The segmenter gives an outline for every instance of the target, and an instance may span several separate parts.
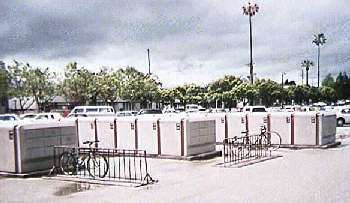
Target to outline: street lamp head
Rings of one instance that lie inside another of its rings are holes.
[[[249,2],[247,6],[243,6],[242,9],[243,9],[243,13],[244,15],[253,16],[257,13],[258,13],[259,9],[259,6],[256,4],[252,4]]]
[[[305,59],[307,60],[303,60],[301,64],[302,67],[306,67],[307,68],[314,65],[314,64],[311,60]]]
[[[314,44],[318,46],[325,44],[327,39],[326,38],[324,34],[325,33],[320,33],[316,35],[313,36],[315,37],[313,41]]]

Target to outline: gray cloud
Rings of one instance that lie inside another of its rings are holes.
[[[152,69],[167,86],[193,82],[204,84],[226,74],[232,74],[244,76],[248,75],[248,69],[246,65],[249,61],[248,18],[242,15],[241,7],[246,1],[222,1],[216,2],[204,0],[152,1],[129,1],[125,0],[113,1],[82,0],[68,1],[23,1],[1,0],[0,5],[0,57],[6,60],[15,59],[31,60],[39,64],[59,63],[61,67],[75,58],[81,64],[89,68],[105,65],[116,67],[131,65],[142,71],[147,70],[146,48],[151,48]],[[349,7],[350,3],[346,0],[301,1],[285,0],[283,2],[275,0],[265,1],[257,1],[262,10],[253,18],[254,46],[254,58],[257,75],[261,77],[270,77],[279,81],[281,71],[288,72],[289,79],[300,80],[300,61],[306,58],[315,60],[316,50],[312,43],[313,33],[324,32],[329,40],[322,50],[321,64],[323,69],[322,75],[350,70],[350,34],[350,18],[345,8]]]

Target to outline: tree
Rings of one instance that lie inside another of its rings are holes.
[[[305,85],[298,85],[293,88],[290,89],[290,93],[292,97],[297,104],[302,104],[309,103],[309,95],[310,87]]]
[[[17,100],[19,105],[21,111],[23,112],[29,108],[34,102],[34,100],[32,100],[30,92],[27,87],[28,87],[28,81],[26,77],[28,74],[28,67],[25,65],[14,60],[14,64],[7,67],[8,76],[9,80],[9,89],[8,93],[9,97],[16,99],[16,103],[15,104],[17,108]]]
[[[96,84],[94,85],[98,86],[99,91],[98,92],[98,97],[108,104],[113,102],[120,98],[122,90],[122,78],[120,70],[112,72],[111,70],[103,69],[102,68],[101,72],[96,75]]]
[[[68,100],[73,102],[78,105],[84,105],[88,103],[92,100],[96,99],[98,90],[95,84],[95,78],[93,74],[83,67],[79,68],[78,69],[76,61],[75,63],[70,63],[66,66],[64,74],[64,78],[59,87],[60,91]]]
[[[336,102],[337,101],[336,96],[336,91],[331,87],[327,86],[323,86],[321,89],[321,91],[322,99],[326,101],[328,103]]]
[[[174,88],[171,88],[167,89],[160,89],[160,93],[161,101],[165,104],[170,104],[172,106],[174,105],[176,97],[175,96],[175,90]]]
[[[261,100],[263,105],[268,106],[270,106],[274,104],[277,100],[282,101],[284,90],[283,92],[283,87],[276,82],[269,79],[265,80],[266,79],[264,79],[256,81],[256,86],[258,94],[258,96]]]
[[[327,38],[326,40],[324,33],[320,33],[313,36],[315,37],[313,41],[313,42],[318,48],[318,58],[317,56],[318,61],[317,66],[318,64],[318,86],[317,86],[319,89],[320,79],[320,72],[319,68],[320,60],[320,46],[321,46],[326,43]]]
[[[0,113],[3,112],[5,112],[7,107],[8,93],[8,74],[5,68],[1,67],[0,68]]]
[[[38,106],[38,110],[41,111],[45,111],[48,106],[49,103],[52,99],[55,93],[55,88],[56,84],[54,82],[55,74],[50,72],[49,73],[49,68],[41,69],[37,67],[38,68],[32,68],[27,62],[26,66],[26,70],[28,70],[24,72],[24,76],[26,79],[26,87],[25,87],[30,95],[34,97],[34,99]]]
[[[322,82],[322,86],[326,87],[330,87],[334,88],[335,86],[335,81],[333,77],[332,78],[331,74],[328,74],[324,79]]]
[[[146,75],[132,67],[128,67],[120,70],[122,82],[122,86],[121,97],[124,99],[129,99],[132,103],[136,102],[140,102],[142,106],[145,106],[152,101],[156,101],[160,100],[160,93],[159,88],[161,84],[156,76],[150,75]]]
[[[322,97],[320,89],[316,87],[310,87],[308,90],[308,97],[313,103],[318,102],[322,99]]]
[[[236,100],[238,99],[232,90],[238,86],[239,85],[243,83],[241,79],[237,77],[230,75],[225,75],[224,77],[213,82],[209,84],[207,88],[208,92],[207,97],[210,101],[215,101],[217,100],[225,102],[229,108],[233,107],[235,106],[237,102]]]
[[[343,100],[348,99],[350,96],[350,79],[346,73],[347,72],[340,72],[337,77],[335,82],[335,86],[334,88],[337,94],[337,98]]]
[[[250,101],[252,101],[256,99],[258,95],[258,91],[256,90],[256,86],[252,85],[253,84],[242,83],[238,85],[232,90],[232,94],[239,100],[245,102],[243,103],[247,103]]]

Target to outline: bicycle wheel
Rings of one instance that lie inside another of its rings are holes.
[[[270,136],[270,140],[269,140],[273,151],[274,151],[280,148],[282,140],[282,139],[279,133],[274,131],[270,131],[272,132],[269,132]]]
[[[87,162],[87,169],[90,175],[90,176],[95,177],[97,176],[101,178],[105,177],[108,172],[109,168],[109,164],[105,156],[89,156]]]
[[[60,157],[60,167],[63,174],[68,175],[72,175],[76,173],[76,167],[77,161],[74,155],[70,152],[64,152]]]

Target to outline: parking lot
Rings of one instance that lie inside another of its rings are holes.
[[[206,202],[223,201],[227,202],[240,201],[250,201],[312,202],[350,202],[350,147],[349,128],[347,127],[339,130],[343,135],[340,140],[342,144],[336,148],[326,149],[281,150],[277,152],[281,157],[240,168],[227,168],[217,165],[223,161],[221,157],[205,161],[187,161],[156,159],[149,159],[149,167],[152,177],[160,181],[152,185],[140,187],[94,185],[83,183],[77,183],[46,179],[40,177],[24,178],[10,178],[4,177],[0,178],[0,202],[64,202],[68,201],[83,202],[102,202],[162,202],[166,201],[175,202]]]

